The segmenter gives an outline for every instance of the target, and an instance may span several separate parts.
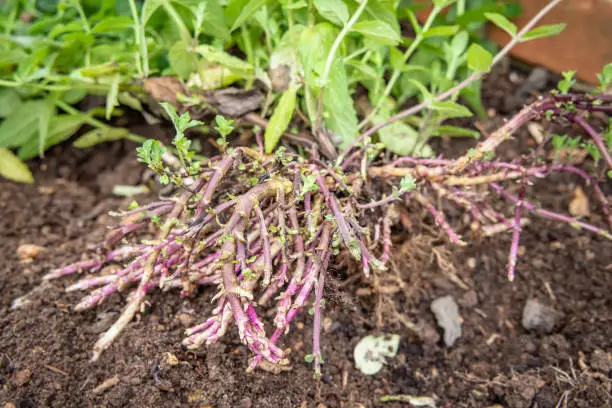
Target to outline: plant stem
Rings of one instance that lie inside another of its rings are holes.
[[[162,6],[164,9],[172,19],[178,28],[180,33],[181,39],[187,43],[191,43],[192,39],[191,35],[189,31],[185,25],[181,17],[176,10],[169,0],[162,1]]]
[[[129,0],[130,8],[134,25],[134,32],[136,44],[139,48],[139,54],[137,59],[137,69],[141,77],[145,77],[148,76],[148,53],[146,45],[146,41],[144,35],[144,29],[139,18],[138,13],[135,2],[135,0]]]
[[[361,129],[379,112],[400,76],[402,71],[394,68],[392,75],[383,92],[372,111],[366,116],[359,125],[357,129]],[[432,11],[422,29],[417,35],[403,56],[404,65],[413,54],[424,38],[424,33],[428,31],[436,17],[442,9],[436,6]]]
[[[63,110],[68,113],[75,116],[81,116],[87,124],[100,129],[108,129],[112,128],[112,127],[84,113],[83,113],[72,107],[63,101],[57,99],[56,105]],[[146,142],[147,138],[133,134],[134,133],[126,133],[125,139],[138,143]]]
[[[326,85],[335,57],[335,55],[343,40],[364,10],[369,0],[362,0],[361,3],[353,15],[345,25],[333,43],[327,58],[321,81],[323,85],[320,92],[318,107],[316,128],[318,128],[321,122],[322,116],[323,94],[323,90]]]

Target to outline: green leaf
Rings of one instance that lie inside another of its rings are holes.
[[[447,125],[442,125],[437,127],[434,136],[457,137],[472,137],[478,139],[480,138],[480,134],[478,131],[471,129],[453,126]]]
[[[16,156],[9,150],[5,148],[0,148],[0,176],[12,181],[24,183],[33,183],[33,177],[27,165]]]
[[[486,120],[488,116],[487,115],[484,105],[483,105],[481,96],[482,80],[477,80],[479,81],[474,81],[460,91],[460,96],[465,102],[478,116],[482,120]]]
[[[119,31],[131,28],[133,24],[132,18],[125,16],[111,16],[113,17],[108,17],[102,20],[93,27],[92,30],[93,33],[110,33],[117,34],[117,31]]]
[[[9,116],[16,110],[21,106],[22,102],[20,95],[12,88],[0,88],[0,118],[5,118]]]
[[[386,45],[397,45],[401,40],[400,35],[389,25],[381,21],[366,20],[368,21],[360,21],[353,25],[352,30],[360,33],[370,40]]]
[[[46,99],[45,103],[40,111],[36,112],[38,119],[38,147],[39,155],[43,156],[49,132],[49,126],[51,118],[55,115],[55,106],[54,102],[50,99]]]
[[[493,23],[498,27],[506,32],[512,37],[516,36],[517,30],[517,26],[511,22],[504,16],[498,13],[490,13],[486,12],[488,13],[484,13],[487,19]]]
[[[565,29],[566,25],[564,22],[560,24],[546,25],[538,27],[524,34],[522,38],[521,37],[521,42],[552,36],[556,35],[560,33]]]
[[[268,0],[251,0],[245,4],[237,18],[234,22],[230,31],[233,31],[238,28],[256,12],[268,2]]]
[[[112,113],[114,108],[119,105],[118,98],[120,79],[120,77],[117,73],[113,78],[106,99],[106,103],[105,116],[106,120],[110,120]]]
[[[100,128],[92,130],[84,134],[74,141],[73,146],[80,148],[87,148],[92,147],[98,144],[111,141],[118,140],[125,138],[129,133],[127,129],[123,128],[117,128],[109,127],[107,128]]]
[[[49,126],[49,133],[44,146],[44,150],[48,150],[49,148],[62,142],[68,139],[77,132],[77,131],[85,122],[86,115],[80,115],[60,114],[51,118]],[[20,147],[17,153],[22,160],[27,160],[35,157],[39,155],[38,143],[36,143],[37,139],[34,137],[28,142],[27,142]]]
[[[450,49],[454,58],[457,58],[462,55],[467,47],[469,40],[469,34],[465,31],[461,31],[454,36],[452,40],[450,45]]]
[[[366,20],[374,20],[383,22],[387,24],[399,35],[401,32],[397,14],[397,8],[398,8],[396,0],[369,0],[361,19]],[[356,10],[358,3],[354,0],[350,3]]]
[[[442,26],[433,27],[426,31],[422,33],[425,38],[434,37],[438,36],[441,37],[446,37],[453,36],[459,30],[460,26],[456,25],[448,25]]]
[[[46,101],[41,99],[27,101],[23,103],[0,124],[0,147],[17,147],[29,140],[36,134],[37,130],[36,123],[38,120],[36,113],[45,109]]]
[[[412,154],[419,143],[419,134],[414,128],[407,124],[402,122],[396,122],[383,128],[379,132],[380,140],[388,150],[399,155],[406,156]]]
[[[344,149],[350,142],[354,141],[357,135],[357,114],[354,108],[347,75],[341,59],[336,59],[332,66],[328,82],[324,88],[323,111],[324,109],[324,122],[327,128],[340,138],[340,147]]]
[[[389,55],[389,60],[391,65],[394,70],[401,71],[404,66],[404,58],[403,54],[398,48],[394,47],[393,46],[390,50]]]
[[[483,47],[479,44],[473,43],[468,50],[467,62],[470,69],[477,72],[487,72],[491,67],[493,58],[491,54]]]
[[[149,20],[158,9],[163,4],[164,0],[145,0],[142,9],[142,16],[141,20],[142,25],[146,25]]]
[[[254,70],[252,65],[224,51],[220,50],[208,45],[200,45],[195,50],[205,59],[210,62],[213,62],[237,72],[241,72],[247,74],[252,74]]]
[[[211,36],[225,40],[230,39],[230,33],[226,23],[225,16],[223,12],[223,8],[218,0],[198,0],[196,6],[190,8],[196,17],[195,25],[199,23],[202,32]]]
[[[300,38],[299,47],[299,54],[300,60],[304,73],[306,84],[310,87],[319,89],[316,82],[317,75],[321,75],[329,52],[334,41],[339,32],[338,28],[327,22],[317,24],[315,27],[307,27],[303,32]]]
[[[271,153],[278,143],[281,137],[286,130],[292,118],[296,106],[297,88],[292,87],[288,89],[283,93],[266,129],[264,137],[265,149],[266,153]]]
[[[192,74],[197,71],[198,63],[195,53],[189,51],[187,42],[179,41],[174,44],[170,49],[168,53],[168,58],[171,68],[178,77],[182,79],[187,79]]]
[[[314,0],[314,4],[319,14],[326,19],[333,23],[338,25],[342,25],[346,24],[349,18],[349,13],[347,5],[341,0]]]
[[[557,87],[561,93],[568,93],[570,89],[575,83],[576,81],[573,79],[575,74],[575,71],[567,71],[562,73],[562,75],[564,79],[561,81],[559,81]]]
[[[469,109],[455,102],[446,100],[448,101],[439,101],[433,102],[430,106],[431,109],[440,113],[446,118],[452,118],[469,117],[473,116]]]

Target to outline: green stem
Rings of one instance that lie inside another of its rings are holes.
[[[249,32],[246,27],[246,25],[241,25],[241,35],[243,39],[245,48],[245,52],[247,56],[247,61],[254,67],[256,67],[256,63],[252,44]],[[251,88],[254,82],[255,76],[253,75],[248,78],[244,88],[247,90]]]
[[[72,107],[65,102],[61,100],[56,100],[56,105],[70,115],[79,116],[83,118],[84,122],[96,128],[103,129],[108,129],[113,128],[105,123]],[[137,143],[141,143],[146,142],[147,138],[133,134],[134,133],[128,133],[125,137],[126,139]]]
[[[83,117],[84,122],[98,129],[111,129],[111,126],[80,111],[74,108],[63,101],[58,100],[54,103],[61,109],[71,115]],[[140,136],[130,132],[125,135],[124,139],[140,144],[144,143],[147,139],[146,137]],[[180,157],[179,151],[175,147],[165,146],[174,154]],[[204,161],[209,159],[200,155],[194,155],[192,159]]]
[[[138,14],[138,11],[136,7],[135,0],[129,0],[130,8],[134,25],[134,33],[136,44],[139,49],[139,53],[136,58],[137,64],[137,69],[140,77],[146,77],[148,73],[148,58],[146,44],[144,41],[144,28],[141,24]]]
[[[75,0],[74,3],[74,7],[76,8],[80,18],[83,24],[84,31],[89,34],[91,32],[91,28],[88,21],[83,9],[80,3],[80,0]]]
[[[326,85],[335,57],[335,55],[343,40],[365,9],[365,8],[369,0],[362,0],[361,3],[349,21],[345,25],[333,43],[326,61],[326,64],[323,73],[321,82],[323,85],[320,92],[318,105],[317,120],[318,122],[316,127],[319,127],[322,116],[323,94],[323,89]]]
[[[344,63],[346,63],[351,60],[371,50],[368,50],[370,49],[364,47],[364,48],[359,49],[353,53],[343,59]]]
[[[361,129],[370,122],[373,117],[379,112],[400,76],[402,72],[400,70],[394,69],[392,75],[383,92],[372,111],[367,116],[359,125],[358,129]],[[430,14],[425,24],[415,38],[403,56],[404,65],[410,57],[411,57],[425,37],[424,37],[423,33],[427,32],[433,23],[434,20],[441,10],[441,8],[436,6]]]
[[[63,85],[52,85],[36,83],[23,83],[15,81],[11,81],[0,79],[0,86],[5,87],[15,88],[22,87],[28,87],[40,90],[47,91],[66,91],[78,89],[84,89],[90,91],[99,91],[108,92],[110,86],[101,84],[76,83]],[[122,87],[122,90],[128,90],[128,88]],[[132,87],[129,87],[130,90]]]

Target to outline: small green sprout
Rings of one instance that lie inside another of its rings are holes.
[[[217,139],[217,143],[221,148],[226,149],[228,145],[227,141],[227,137],[234,129],[233,122],[235,121],[227,119],[220,115],[216,115],[215,119],[217,126],[215,126],[215,130],[217,130],[221,136],[221,137]]]
[[[569,92],[570,88],[574,85],[576,81],[573,79],[576,72],[571,70],[569,71],[563,72],[562,75],[564,79],[558,82],[557,87],[559,91],[563,94],[565,94]]]

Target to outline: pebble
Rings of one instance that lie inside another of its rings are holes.
[[[524,306],[522,317],[522,325],[525,329],[545,333],[550,333],[553,331],[557,318],[557,312],[553,309],[540,303],[540,302],[534,299],[529,299]]]
[[[431,304],[431,310],[436,317],[438,325],[443,329],[444,333],[443,339],[446,346],[450,348],[461,335],[461,321],[457,304],[452,296],[446,296],[435,299]]]

